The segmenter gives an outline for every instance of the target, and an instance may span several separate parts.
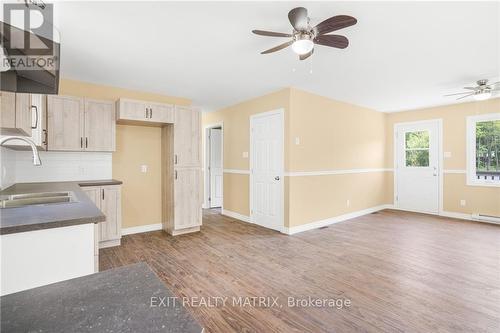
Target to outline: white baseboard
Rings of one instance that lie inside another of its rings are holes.
[[[288,227],[283,228],[283,233],[290,235],[302,232],[319,228],[347,220],[376,212],[384,209],[388,209],[392,208],[392,204],[383,205],[377,206],[362,210],[349,213],[342,215],[321,220],[313,222],[298,226],[292,227],[286,228]]]
[[[243,215],[235,212],[224,209],[222,209],[221,212],[222,215],[225,215],[242,221],[250,223],[250,216]]]
[[[445,217],[460,219],[469,220],[473,220],[472,215],[470,214],[454,212],[447,211],[443,211],[438,215]]]
[[[126,235],[140,233],[153,231],[162,230],[162,226],[161,222],[156,224],[152,224],[140,226],[126,228],[122,228],[122,235]]]

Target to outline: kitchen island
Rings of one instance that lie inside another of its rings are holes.
[[[182,305],[182,301],[158,303],[153,301],[160,299],[176,299],[173,295],[145,263],[139,263],[49,285],[0,297],[2,319],[0,332],[62,332],[140,332],[144,333],[166,332],[201,333],[203,329]]]

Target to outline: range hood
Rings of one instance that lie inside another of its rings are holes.
[[[2,51],[0,50],[1,71],[0,74],[0,90],[23,93],[58,94],[59,84],[60,52],[60,44],[54,41],[44,37],[18,28],[4,22],[0,21],[0,34]],[[32,52],[32,50],[20,49],[11,47],[14,43],[13,39],[27,41],[37,40],[38,44],[51,45],[47,50]]]

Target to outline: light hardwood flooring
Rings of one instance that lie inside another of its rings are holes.
[[[217,307],[188,307],[193,315],[208,332],[500,332],[500,226],[443,218],[427,215],[387,210],[332,225],[326,228],[306,232],[290,236],[220,215],[217,211],[205,210],[202,229],[199,233],[172,237],[161,231],[124,236],[121,246],[100,250],[100,266],[103,270],[145,260],[171,290],[179,297],[248,296],[277,296],[282,307],[245,307],[228,305]],[[350,299],[351,305],[342,309],[327,307],[287,307],[288,296],[299,297]]]

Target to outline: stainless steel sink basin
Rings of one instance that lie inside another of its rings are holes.
[[[0,196],[0,208],[11,208],[27,206],[34,205],[42,205],[62,203],[67,203],[76,202],[75,196],[73,192],[43,192],[39,193],[27,193],[11,195]]]

